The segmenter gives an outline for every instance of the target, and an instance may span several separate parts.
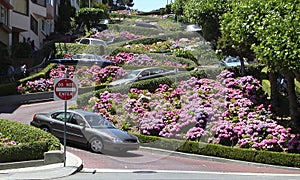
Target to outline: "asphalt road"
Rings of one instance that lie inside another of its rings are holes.
[[[176,175],[178,172],[178,179],[180,179],[188,174],[194,174],[194,176],[187,175],[189,177],[197,177],[200,173],[204,178],[207,175],[219,174],[220,179],[227,179],[228,174],[237,174],[237,177],[243,177],[248,178],[248,174],[257,176],[261,176],[267,179],[272,179],[268,177],[293,177],[293,179],[300,179],[300,169],[275,166],[237,161],[211,157],[194,155],[156,149],[146,148],[142,147],[139,151],[131,151],[125,154],[111,153],[97,154],[91,152],[84,148],[68,145],[67,151],[79,157],[83,160],[84,167],[82,171],[75,174],[74,179],[78,178],[85,174],[88,177],[93,175],[98,178],[95,174],[102,175],[107,175],[110,179],[117,174],[113,172],[124,173],[124,177],[127,175],[135,175],[134,177],[148,178],[152,179],[158,175],[164,175],[171,173],[169,177],[175,177],[176,180]],[[7,113],[1,113],[0,118],[7,119],[20,122],[25,124],[29,124],[35,112],[47,112],[64,108],[64,101],[49,101],[51,102],[46,102],[22,105],[14,109],[14,111]],[[68,102],[69,106],[75,102]]]

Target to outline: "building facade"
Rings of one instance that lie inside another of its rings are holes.
[[[0,48],[8,47],[11,43],[10,41],[11,37],[12,30],[10,24],[10,10],[14,8],[13,7],[8,0],[0,0]]]
[[[0,0],[0,46],[10,48],[14,44],[21,42],[34,41],[34,49],[38,49],[42,47],[44,39],[54,31],[55,20],[57,20],[58,14],[58,9],[60,0]]]

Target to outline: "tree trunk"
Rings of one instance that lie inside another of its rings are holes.
[[[273,72],[269,72],[268,75],[270,83],[270,90],[271,102],[272,108],[275,112],[275,114],[278,114],[279,110],[280,112],[279,96],[279,91],[277,81],[277,77],[275,73]]]
[[[297,127],[298,130],[300,130],[300,112],[298,108],[299,104],[298,103],[296,94],[295,89],[295,83],[294,78],[295,80],[295,74],[292,72],[286,72],[285,75],[285,77],[287,81],[287,90],[288,94],[289,106],[290,114],[292,122],[294,122]]]
[[[241,66],[240,67],[240,73],[242,74],[240,74],[242,77],[245,76],[246,72],[245,74],[245,69],[244,58],[241,56],[237,56],[239,57]]]

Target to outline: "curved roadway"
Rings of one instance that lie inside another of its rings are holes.
[[[68,145],[67,151],[77,156],[83,160],[84,166],[83,172],[94,172],[107,169],[130,170],[144,171],[155,170],[190,171],[197,172],[202,171],[209,172],[250,173],[261,173],[284,174],[300,174],[299,168],[291,168],[244,162],[204,156],[194,155],[149,148],[141,147],[141,149],[137,151],[133,151],[123,154],[112,153],[98,154],[93,153],[85,149],[77,147],[72,145]],[[47,112],[64,108],[64,101],[49,101],[51,102],[46,102],[22,105],[10,112],[0,114],[0,118],[8,119],[13,121],[17,121],[25,124],[29,124],[35,112]],[[74,102],[68,102],[68,105],[74,104]]]

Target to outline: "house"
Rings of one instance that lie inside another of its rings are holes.
[[[10,38],[12,31],[9,21],[10,10],[14,8],[13,7],[8,0],[0,0],[0,47],[1,49],[5,47],[7,47],[11,45]]]
[[[38,49],[43,46],[43,41],[50,33],[54,32],[54,22],[57,15],[57,8],[59,1],[55,0],[9,0],[13,8],[10,13],[10,26],[12,30],[11,39],[11,45],[20,42],[24,42],[29,40],[34,42],[34,49]]]

